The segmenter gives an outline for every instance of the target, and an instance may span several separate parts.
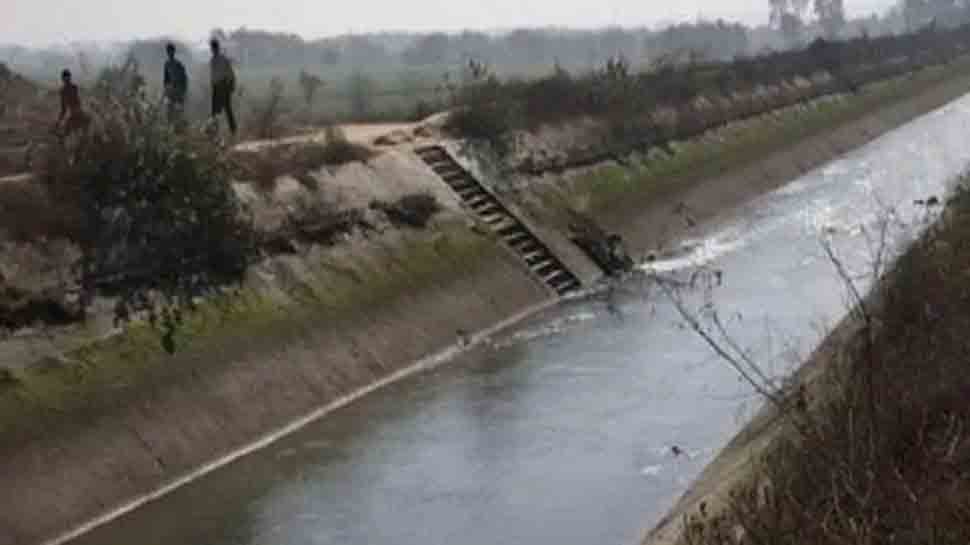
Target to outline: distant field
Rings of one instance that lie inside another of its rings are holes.
[[[459,63],[416,66],[395,63],[360,66],[342,64],[330,66],[318,64],[311,66],[303,64],[253,66],[236,65],[240,88],[237,110],[244,124],[249,113],[267,98],[272,78],[279,78],[284,84],[284,108],[288,119],[299,124],[320,124],[330,122],[369,121],[408,121],[444,107],[450,102],[446,83],[455,84],[460,82],[465,67]],[[190,112],[195,117],[202,117],[208,112],[208,66],[204,63],[194,63],[188,67],[190,75]],[[553,65],[514,64],[491,67],[500,78],[534,78],[552,73]],[[307,106],[299,82],[299,74],[303,70],[320,77],[325,84],[317,93],[311,106]],[[46,71],[30,70],[23,74],[50,89],[59,86],[59,68]],[[151,97],[161,97],[161,67],[149,67],[143,69]],[[91,70],[87,73],[76,73],[75,78],[84,88],[94,83],[98,70]],[[566,67],[577,73],[595,68],[596,62],[587,66],[571,65]],[[633,61],[633,69],[646,68],[645,58]]]

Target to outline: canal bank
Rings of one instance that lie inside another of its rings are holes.
[[[916,206],[927,206],[920,228],[898,242],[889,237],[884,260],[864,264],[842,278],[848,314],[833,326],[772,401],[767,401],[700,473],[667,514],[643,536],[643,545],[748,543],[751,538],[772,541],[781,535],[789,543],[825,543],[846,540],[863,528],[874,542],[890,542],[897,536],[942,535],[961,543],[968,529],[963,519],[948,514],[966,504],[960,469],[969,447],[961,430],[966,417],[962,400],[966,391],[965,356],[967,256],[964,243],[970,224],[970,206],[966,173],[944,190],[944,195],[917,200]],[[861,482],[868,482],[863,503],[855,495]],[[945,431],[936,431],[941,414],[951,427]],[[883,212],[883,222],[890,220],[892,207]],[[833,268],[839,266],[837,254],[831,259]],[[895,491],[908,490],[905,500]]]
[[[7,484],[0,500],[0,543],[24,544],[65,538],[88,529],[89,521],[106,522],[123,507],[200,474],[199,468],[214,469],[213,461],[226,461],[264,440],[268,432],[319,414],[321,409],[411,367],[414,362],[462,343],[466,333],[485,330],[554,301],[554,295],[494,239],[482,235],[451,197],[441,195],[448,209],[431,230],[395,232],[302,257],[279,258],[254,270],[232,314],[204,311],[194,317],[196,333],[174,358],[163,354],[151,332],[137,327],[123,335],[95,343],[40,366],[32,366],[5,385],[2,477]],[[908,104],[912,112],[934,109],[968,82],[957,75],[892,104]],[[882,109],[837,128],[865,143],[872,135],[872,128]],[[744,178],[731,191],[739,203],[772,185],[758,186],[759,177]],[[635,253],[654,249],[639,229],[622,230]],[[536,225],[569,240],[556,224],[526,213]],[[431,173],[425,172],[428,182],[415,181],[411,189],[443,190]],[[689,230],[676,221],[662,230],[675,239]],[[609,226],[611,217],[602,208],[596,218]],[[684,185],[702,192],[703,178]],[[669,210],[679,198],[671,198],[659,206]],[[846,150],[828,149],[831,158]],[[358,172],[344,181],[360,181]],[[395,185],[402,178],[389,173]]]
[[[267,448],[227,466],[77,540],[79,545],[200,543],[226,545],[373,543],[393,545],[529,543],[633,543],[645,526],[657,522],[707,464],[757,409],[760,401],[683,323],[676,309],[647,285],[635,281],[617,287],[612,300],[579,300],[555,307],[445,366],[413,376],[367,396]],[[811,353],[828,327],[834,327],[846,313],[843,285],[819,247],[817,238],[828,235],[851,271],[868,265],[867,233],[878,227],[887,205],[897,211],[893,242],[903,244],[919,233],[926,210],[913,201],[942,194],[970,161],[964,141],[970,122],[970,105],[964,98],[708,223],[682,256],[653,263],[673,280],[688,284],[698,262],[723,272],[723,283],[709,291],[683,291],[684,303],[694,309],[714,304],[737,342],[756,360],[769,363],[772,377],[784,377]]]

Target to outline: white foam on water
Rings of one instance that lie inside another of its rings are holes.
[[[712,262],[724,255],[734,252],[746,245],[747,239],[742,237],[732,237],[730,232],[717,233],[711,237],[697,243],[688,254],[680,257],[658,260],[639,265],[640,270],[648,273],[667,272],[672,272],[689,268],[699,267]]]
[[[489,343],[494,348],[499,349],[506,348],[521,343],[529,342],[538,339],[558,335],[563,333],[572,327],[585,322],[597,319],[598,315],[592,312],[578,312],[552,321],[545,325],[538,327],[521,330],[500,340]]]
[[[776,195],[787,196],[797,195],[808,190],[809,186],[806,181],[799,179],[788,184],[780,188],[776,191]]]

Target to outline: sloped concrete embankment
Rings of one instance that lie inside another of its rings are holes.
[[[481,332],[555,300],[552,292],[534,278],[515,256],[472,225],[445,188],[443,194],[418,160],[406,153],[392,153],[368,165],[352,165],[336,173],[316,173],[329,199],[339,199],[345,206],[413,191],[437,192],[444,209],[427,229],[392,229],[360,235],[331,247],[318,245],[301,249],[301,254],[277,257],[252,268],[238,297],[208,303],[188,321],[179,352],[170,357],[160,349],[157,334],[145,326],[75,349],[64,356],[20,369],[0,387],[0,545],[39,544],[137,502],[154,492],[246,448],[331,405],[421,366],[422,358],[456,347],[463,332]],[[313,196],[284,179],[273,197],[249,195],[254,202],[269,198],[293,203],[296,195]],[[259,221],[272,222],[275,212],[267,207]]]
[[[372,214],[367,204],[413,192],[430,192],[446,207],[427,230],[390,228],[375,220],[376,229],[334,245],[297,245],[295,254],[274,257],[252,269],[238,297],[208,303],[190,319],[178,352],[172,357],[162,352],[156,335],[146,325],[94,342],[111,328],[74,334],[64,358],[47,358],[0,378],[0,545],[31,545],[52,539],[149,498],[151,494],[256,445],[295,422],[412,369],[414,362],[457,345],[460,331],[482,331],[555,300],[552,293],[462,209],[456,197],[411,153],[394,150],[369,163],[314,173],[319,190],[311,190],[292,179],[280,179],[268,196],[244,184],[239,189],[263,227],[277,224],[301,207],[320,204]],[[688,230],[690,225],[784,182],[964,93],[970,86],[970,69],[963,64],[867,87],[859,96],[833,97],[723,127],[692,141],[630,157],[624,164],[612,162],[545,175],[503,179],[480,161],[464,161],[515,211],[529,216],[526,222],[566,263],[582,261],[567,239],[574,212],[588,215],[612,232],[620,233],[635,252],[644,252]]]
[[[549,171],[542,175],[517,175],[508,180],[494,174],[489,177],[498,192],[513,196],[532,220],[552,230],[567,232],[577,212],[596,221],[607,231],[620,234],[637,258],[668,249],[667,245],[691,233],[691,228],[764,192],[769,191],[967,93],[970,88],[970,59],[964,58],[949,65],[932,67],[898,78],[867,85],[856,94],[831,95],[722,126],[689,141],[672,143],[667,150],[656,148],[635,153],[618,162],[614,160],[583,167]],[[561,140],[574,147],[590,129],[551,129],[550,141]],[[486,164],[482,169],[486,173],[496,170]]]

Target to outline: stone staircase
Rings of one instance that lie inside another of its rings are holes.
[[[519,256],[537,278],[562,297],[581,288],[581,282],[525,224],[519,219],[470,173],[459,164],[444,147],[435,145],[417,148],[415,152],[423,161],[455,191],[463,203],[497,234],[507,247]]]

